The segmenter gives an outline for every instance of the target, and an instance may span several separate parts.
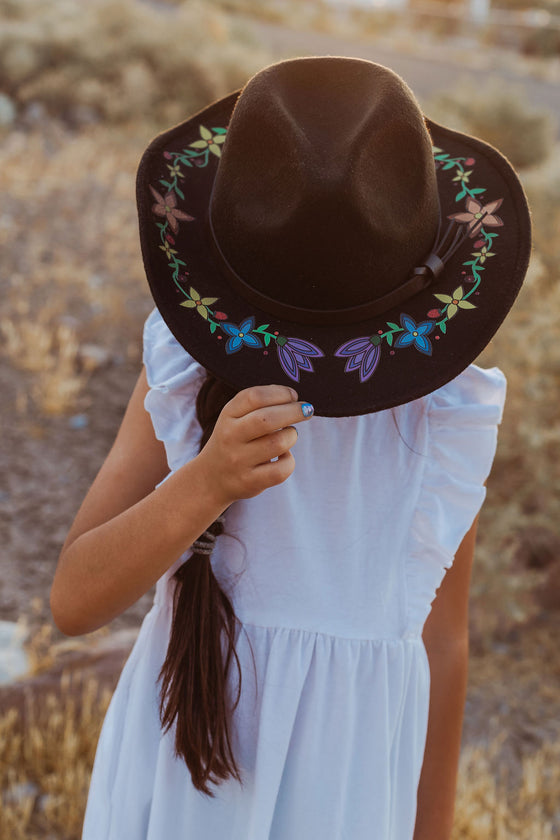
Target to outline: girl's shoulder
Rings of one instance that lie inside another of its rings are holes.
[[[167,391],[182,389],[187,386],[200,386],[206,375],[204,369],[182,346],[177,340],[167,325],[157,307],[154,307],[146,319],[143,330],[143,354],[142,358],[146,371],[149,386],[153,389],[162,389]]]
[[[499,367],[483,368],[473,363],[453,379],[429,395],[429,413],[433,421],[447,424],[454,419],[464,419],[498,425],[502,421],[507,389],[507,380],[504,373]]]

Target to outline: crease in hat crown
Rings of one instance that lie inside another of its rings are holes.
[[[241,92],[233,110],[208,209],[209,219],[222,258],[250,289],[289,306],[334,312],[368,303],[395,290],[430,251],[438,226],[439,200],[431,141],[421,110],[411,90],[393,71],[367,60],[328,56],[290,59],[265,68],[250,79]]]

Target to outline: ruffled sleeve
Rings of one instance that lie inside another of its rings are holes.
[[[428,447],[419,499],[413,518],[407,568],[409,598],[407,627],[411,633],[420,633],[445,572],[452,565],[456,552],[482,506],[486,493],[484,483],[490,473],[497,446],[497,428],[502,419],[507,385],[505,376],[499,368],[484,369],[471,364],[459,376],[431,394],[428,410]]]
[[[150,388],[145,398],[144,405],[151,417],[156,437],[164,443],[170,470],[175,470],[193,458],[198,452],[201,435],[201,429],[196,416],[196,396],[206,376],[204,368],[197,363],[178,342],[170,331],[156,306],[146,320],[143,333],[143,359]]]

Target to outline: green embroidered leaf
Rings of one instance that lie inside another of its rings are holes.
[[[464,198],[466,194],[466,190],[463,188],[461,192],[456,195],[455,200],[456,201],[458,201]]]
[[[183,193],[177,185],[175,187],[175,191],[179,197],[183,200],[185,198]]]
[[[486,188],[474,188],[470,190],[470,194],[480,194],[486,192]]]
[[[268,324],[264,324],[266,325],[261,325],[257,328],[252,331],[254,332],[264,332],[270,325]]]
[[[393,329],[400,330],[401,328],[400,326],[392,322],[387,322],[388,326],[392,328]]]
[[[212,131],[218,134],[226,134],[228,130],[222,127],[214,127],[213,126]]]
[[[441,322],[439,325],[442,332],[445,333],[446,333],[446,324],[445,322]]]
[[[264,336],[264,338],[265,346],[269,346],[271,338],[270,334],[266,333]]]
[[[393,333],[388,333],[385,337],[389,346],[392,346],[393,342]]]
[[[165,186],[169,189],[170,189],[172,185],[167,181],[160,178],[159,183]]]
[[[473,266],[475,265],[475,261],[466,261],[468,262],[463,262],[462,265],[467,266]]]
[[[449,158],[449,154],[445,153],[446,154],[440,154],[436,155],[436,160],[441,161],[445,160]]]
[[[215,322],[209,322],[210,329],[211,333],[214,333],[216,330],[217,326]]]
[[[443,170],[448,170],[456,166],[456,165],[455,161],[452,160],[448,162],[443,166]]]
[[[183,260],[176,258],[175,257],[175,262],[178,266],[179,265],[185,266],[186,264]]]

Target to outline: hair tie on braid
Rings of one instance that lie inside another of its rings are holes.
[[[225,517],[222,513],[212,524],[198,539],[192,543],[193,553],[201,555],[211,555],[213,551],[215,542],[217,538],[224,530]],[[212,527],[215,531],[211,531]]]

